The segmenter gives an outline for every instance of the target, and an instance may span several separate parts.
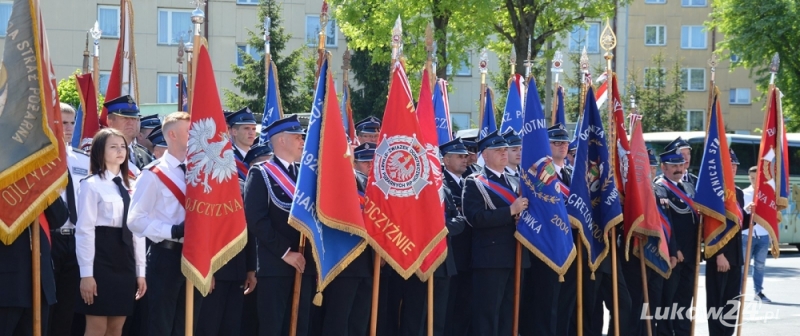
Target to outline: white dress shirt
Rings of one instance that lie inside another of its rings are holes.
[[[166,240],[183,242],[183,239],[172,239],[172,227],[185,221],[185,209],[172,192],[153,172],[146,170],[139,177],[133,195],[128,224],[134,235],[148,238],[156,243]],[[156,166],[185,194],[186,190],[185,174],[179,166],[182,162],[177,159],[167,151],[161,158]]]
[[[752,185],[751,185],[741,191],[743,191],[743,199],[745,207],[753,201],[754,195],[754,189]],[[769,234],[764,227],[757,223],[753,222],[756,237],[757,236],[766,236]],[[742,232],[743,235],[749,235],[749,229],[744,229]],[[743,225],[747,225],[750,223],[743,223]],[[746,212],[749,214],[752,212]]]
[[[95,227],[100,226],[122,228],[122,220],[124,209],[124,203],[118,187],[112,180],[117,176],[121,176],[121,174],[114,175],[107,171],[102,176],[94,175],[81,182],[81,187],[77,201],[78,217],[75,236],[76,242],[76,255],[79,266],[81,277],[92,277],[95,254]],[[145,277],[146,261],[145,239],[133,236],[133,243],[137,277]],[[132,185],[134,181],[129,181]]]
[[[71,146],[67,146],[66,148],[68,171],[72,178],[73,184],[73,190],[76,203],[78,199],[78,194],[80,183],[85,177],[89,175],[90,161],[88,155],[78,153],[73,150]],[[76,223],[71,223],[69,219],[63,224],[62,228],[74,228]],[[61,194],[61,198],[67,203],[66,188]],[[77,210],[77,204],[75,204],[76,208]]]

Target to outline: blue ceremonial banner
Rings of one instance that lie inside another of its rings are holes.
[[[313,255],[317,265],[317,270],[319,275],[317,292],[321,292],[328,283],[346,267],[349,262],[361,253],[366,246],[366,242],[361,237],[323,225],[317,215],[318,161],[322,139],[321,134],[323,119],[328,117],[341,118],[338,113],[322,113],[330,95],[335,96],[335,88],[327,86],[328,82],[327,76],[331,76],[329,69],[329,57],[325,56],[320,68],[320,76],[318,80],[303,152],[296,186],[296,190],[290,212],[289,224],[307,237],[311,243]],[[355,186],[355,176],[342,176],[342,178],[351,178]]]
[[[277,70],[275,63],[270,60],[270,65],[266,80],[266,88],[265,105],[263,113],[262,124],[260,139],[260,143],[264,143],[269,140],[266,133],[266,127],[273,122],[283,118],[283,114],[278,85]]]
[[[82,105],[78,105],[76,109],[76,113],[75,124],[72,139],[70,139],[70,146],[74,148],[81,149],[80,144],[83,138],[83,132],[84,120],[85,118]]]
[[[608,231],[623,220],[621,205],[613,176],[613,170],[609,162],[609,151],[601,117],[596,102],[591,86],[587,93],[582,124],[577,138],[578,144],[569,196],[567,200],[567,208],[570,223],[580,231],[581,239],[588,251],[590,271],[594,272],[607,254],[609,249],[608,238]]]
[[[558,86],[556,93],[556,108],[554,112],[554,124],[561,124],[566,126],[566,122],[564,102],[564,90],[562,86]]]
[[[671,233],[672,232],[671,225],[663,211],[662,207],[657,205],[659,219],[661,223],[663,238],[667,241],[663,242],[661,237],[649,235],[647,234],[644,247],[645,263],[660,275],[666,279],[671,275],[671,267],[668,255],[664,255],[664,253],[667,249],[667,245],[672,238]],[[633,249],[633,254],[638,257],[641,257],[638,248]],[[635,244],[640,243],[637,239]]]
[[[515,237],[537,257],[554,270],[562,282],[564,275],[576,256],[575,248],[567,214],[561,194],[556,188],[557,178],[555,167],[552,162],[550,147],[542,144],[548,144],[547,124],[537,90],[535,81],[531,77],[529,81],[522,129],[524,133],[522,148],[521,175],[521,195],[529,199],[529,207],[520,214]]]
[[[447,82],[443,79],[438,79],[434,87],[433,96],[433,102],[436,127],[439,145],[446,143],[452,140],[452,129],[447,88]]]
[[[523,113],[521,91],[523,77],[516,73],[509,81],[509,85],[507,98],[501,125],[501,133],[505,133],[510,129],[514,130],[516,133],[521,134],[522,125],[524,120]]]
[[[187,85],[185,80],[182,75],[181,77],[180,88],[180,94],[182,105],[182,111],[189,111],[188,104],[189,99],[188,98]]]
[[[478,140],[482,139],[487,135],[497,130],[497,127],[495,119],[493,100],[493,91],[488,87],[486,87],[484,96],[485,102],[482,110],[481,119],[480,131],[478,136]]]

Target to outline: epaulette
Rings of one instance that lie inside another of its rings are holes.
[[[160,163],[160,159],[157,159],[150,162],[150,163],[143,167],[142,171],[147,170],[149,170],[156,165]]]
[[[72,151],[75,153],[84,155],[88,157],[90,154],[88,152],[78,148],[72,147]]]

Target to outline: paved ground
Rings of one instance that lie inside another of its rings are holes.
[[[800,335],[800,252],[794,247],[786,247],[781,249],[780,259],[774,259],[769,255],[767,259],[764,286],[764,292],[773,302],[768,304],[754,301],[754,292],[752,284],[752,275],[747,280],[747,288],[742,335],[766,336]],[[705,288],[705,262],[701,266],[698,294],[698,311],[706,311]],[[706,320],[699,319],[696,323],[696,336],[708,336],[708,328]],[[606,320],[608,320],[608,314],[606,310]]]

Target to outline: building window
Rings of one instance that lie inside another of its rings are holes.
[[[98,6],[97,19],[102,33],[101,37],[106,38],[119,38],[120,34],[120,6],[104,5]]]
[[[704,27],[702,26],[682,26],[681,31],[681,49],[706,49],[706,33],[703,31]]]
[[[750,104],[750,88],[731,88],[730,91],[729,104]]]
[[[645,26],[645,46],[662,46],[666,45],[666,26],[660,25],[652,25],[648,26]]]
[[[255,61],[261,61],[262,56],[257,49],[248,45],[237,45],[237,66],[242,67],[244,66],[244,59],[242,56],[244,53],[249,54],[251,58]]]
[[[12,10],[13,3],[9,1],[2,1],[0,4],[0,36],[5,37],[7,34],[7,28],[10,18]]]
[[[684,91],[705,91],[705,68],[686,68],[681,70],[681,89]]]
[[[237,4],[248,5],[257,5],[259,2],[259,0],[237,0]]]
[[[472,75],[472,68],[470,67],[471,61],[471,53],[468,53],[467,58],[462,64],[461,62],[459,69],[456,71],[455,76],[459,76],[468,77]],[[453,74],[452,65],[448,65],[446,69],[446,72],[448,76],[453,76]]]
[[[686,130],[689,131],[705,131],[705,111],[701,110],[686,110],[686,119],[687,123]]]
[[[306,15],[306,42],[308,47],[314,47],[318,46],[318,41],[320,28],[319,15]],[[336,20],[332,19],[329,20],[327,25],[326,40],[325,47],[336,47],[338,38],[336,26]]]
[[[733,63],[738,63],[740,61],[740,57],[738,55],[732,54],[730,56],[730,62]]]
[[[452,125],[456,128],[463,130],[470,128],[471,113],[459,113],[453,112],[455,113],[451,113]]]
[[[177,103],[178,99],[178,89],[177,91],[178,75],[176,74],[158,74],[157,83],[157,103],[161,104],[168,103]]]
[[[648,88],[661,87],[665,87],[666,72],[666,68],[644,68],[644,86]]]
[[[707,4],[706,0],[682,0],[682,6],[685,7],[703,7],[707,6]]]
[[[581,53],[584,46],[587,48],[587,53],[600,53],[599,45],[600,27],[600,22],[588,22],[586,27],[578,26],[570,32],[569,47],[570,52],[575,53]]]
[[[185,43],[193,33],[193,25],[191,21],[191,10],[162,9],[158,9],[158,44],[171,45],[176,45],[181,37]]]
[[[645,0],[645,3],[648,4],[665,4],[666,2],[666,0]]]
[[[107,89],[109,83],[110,75],[110,71],[99,71],[98,76],[99,74],[98,79],[99,81],[98,86],[100,93],[104,96],[106,95]],[[107,99],[113,99],[118,97],[104,97]]]

